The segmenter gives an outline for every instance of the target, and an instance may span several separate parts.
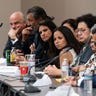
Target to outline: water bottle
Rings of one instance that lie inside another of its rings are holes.
[[[87,68],[84,74],[84,89],[86,93],[92,93],[92,78],[93,74],[90,69],[91,68]]]
[[[62,63],[61,69],[62,73],[61,78],[62,78],[62,82],[64,82],[69,73],[69,66],[68,61],[65,57]]]

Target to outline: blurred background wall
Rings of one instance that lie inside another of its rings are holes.
[[[96,14],[96,0],[0,0],[0,22],[3,22],[4,23],[2,27],[0,29],[0,57],[2,57],[3,48],[4,48],[7,38],[7,34],[9,29],[9,16],[15,11],[21,11],[26,15],[27,10],[32,7],[36,5],[38,5],[44,8],[49,16],[54,16],[55,18],[54,22],[58,25],[60,25],[62,21],[68,18],[75,18],[83,14],[90,13],[94,14],[95,16]]]
[[[96,0],[20,0],[22,1],[21,5],[22,3],[22,10],[25,14],[28,8],[30,8],[35,5],[38,5],[44,8],[47,12],[49,16],[54,16],[55,18],[56,25],[57,24],[61,24],[61,23],[64,19],[71,18],[71,17],[74,18],[83,14],[90,13],[96,14]]]

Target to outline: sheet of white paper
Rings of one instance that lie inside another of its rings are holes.
[[[76,94],[74,90],[71,86],[67,86],[63,85],[61,86],[60,86],[53,91],[49,91],[45,96],[79,96],[77,93]]]
[[[0,58],[0,66],[6,66],[7,65],[6,60],[6,58]]]
[[[0,74],[3,75],[9,76],[13,77],[20,76],[20,71],[18,67],[16,66],[0,66]]]
[[[80,86],[82,81],[84,80],[84,77],[80,77],[80,79],[78,81],[78,86]]]
[[[49,76],[45,74],[44,74],[42,78],[37,80],[33,85],[34,86],[44,86],[52,84],[52,82]],[[43,82],[43,83],[42,84],[42,82]]]

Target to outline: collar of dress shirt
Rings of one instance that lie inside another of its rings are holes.
[[[14,44],[18,41],[17,37],[16,39],[11,39],[12,44]]]

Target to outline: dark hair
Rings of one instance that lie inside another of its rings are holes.
[[[40,22],[38,28],[38,33],[39,31],[39,27],[41,26],[45,26],[49,28],[51,30],[52,34],[52,35],[47,42],[44,42],[41,38],[39,33],[39,37],[38,35],[39,39],[39,40],[43,47],[44,48],[47,49],[47,53],[48,51],[47,56],[49,54],[51,58],[54,54],[54,56],[58,54],[59,53],[54,44],[53,36],[54,30],[56,27],[55,23],[51,20],[44,20]],[[46,48],[46,47],[47,47],[48,48]]]
[[[55,27],[56,29],[56,24],[51,20],[42,20],[41,22],[40,20],[39,27],[42,25],[46,26],[52,31],[54,31]]]
[[[88,14],[86,14],[79,17],[77,17],[77,23],[81,22],[85,22],[86,23],[88,28],[91,29],[91,28],[96,22],[96,17],[90,13]]]
[[[75,19],[69,18],[71,19],[67,19],[62,22],[61,25],[62,26],[66,23],[67,23],[75,30],[77,27],[77,23]]]
[[[39,19],[42,18],[43,20],[48,19],[54,19],[52,16],[52,18],[48,16],[45,10],[41,7],[37,6],[33,6],[32,8],[28,9],[27,14],[32,13],[35,19]]]
[[[94,25],[91,29],[92,34],[96,34],[96,24],[94,24]]]
[[[53,33],[56,27],[57,27],[55,23],[51,20],[44,20],[40,22],[38,28],[38,33],[39,31],[39,27],[43,25],[43,26],[47,26],[52,32],[52,36],[50,39],[52,39],[53,42],[53,38],[52,37],[53,37]],[[41,39],[40,34],[39,35],[39,39]],[[39,41],[44,42],[42,40]]]
[[[76,52],[78,55],[80,51],[80,48],[81,50],[80,44],[76,39],[70,29],[64,26],[59,26],[61,27],[56,28],[54,32],[58,31],[57,30],[61,32],[64,36],[66,40],[69,47],[73,48]]]

